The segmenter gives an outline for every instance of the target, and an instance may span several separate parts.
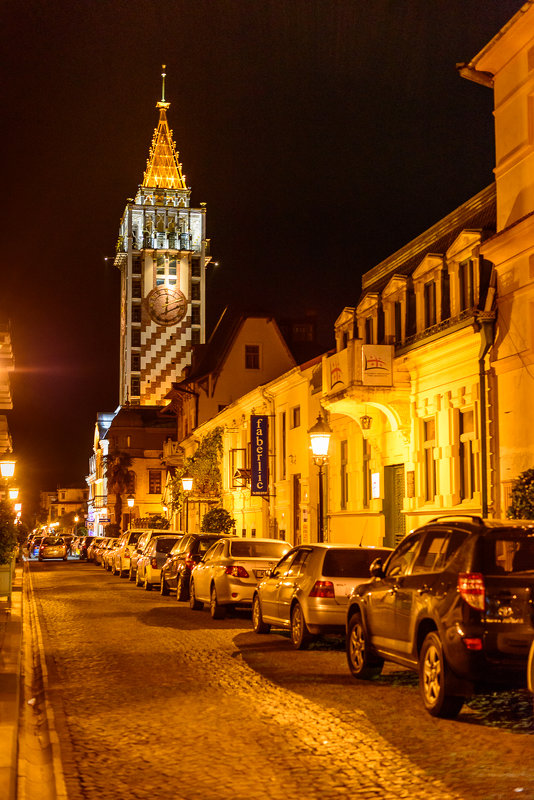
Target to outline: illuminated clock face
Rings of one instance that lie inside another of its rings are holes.
[[[187,300],[183,293],[178,290],[163,286],[159,286],[152,290],[147,298],[149,314],[156,323],[163,326],[175,325],[183,319],[187,310]]]

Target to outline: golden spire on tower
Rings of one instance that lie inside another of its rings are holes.
[[[172,137],[172,132],[168,126],[166,111],[171,104],[165,101],[165,87],[166,67],[162,64],[162,98],[156,105],[160,112],[158,125],[154,132],[147,165],[142,184],[142,187],[176,189],[187,189],[185,177],[182,173],[181,165],[178,159],[179,155]]]

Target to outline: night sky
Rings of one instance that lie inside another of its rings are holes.
[[[112,265],[121,214],[142,180],[161,93],[161,63],[167,64],[166,99],[172,103],[168,115],[195,206],[206,201],[208,234],[219,267],[209,270],[208,311],[211,326],[227,303],[266,308],[281,316],[317,310],[326,347],[333,344],[333,322],[345,305],[357,305],[362,274],[492,181],[493,156],[492,91],[458,77],[454,64],[473,58],[523,4],[517,0],[75,0],[4,0],[1,8],[3,80],[2,282],[0,312],[11,320],[16,367],[12,380],[14,411],[7,412],[27,508],[30,491],[85,484],[97,411],[112,411],[118,404],[119,350],[119,271]]]

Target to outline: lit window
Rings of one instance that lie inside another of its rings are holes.
[[[148,494],[161,494],[161,470],[149,470],[149,487]]]

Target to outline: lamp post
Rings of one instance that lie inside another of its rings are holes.
[[[135,503],[135,498],[133,495],[129,495],[127,499],[127,503],[129,510],[129,527],[131,530],[131,519],[132,509]]]
[[[185,492],[186,512],[186,525],[185,523],[186,534],[188,531],[188,513],[189,495],[192,489],[193,485],[193,476],[187,471],[182,475],[181,479],[183,491]]]
[[[13,458],[6,455],[0,461],[0,473],[2,478],[4,482],[4,491],[2,495],[2,499],[5,499],[7,494],[9,479],[13,477],[15,470],[15,466],[16,462]]]
[[[319,413],[316,423],[308,431],[314,464],[318,467],[318,478],[319,482],[318,487],[318,542],[324,542],[324,507],[323,484],[323,468],[327,462],[329,443],[332,433],[328,424]]]

